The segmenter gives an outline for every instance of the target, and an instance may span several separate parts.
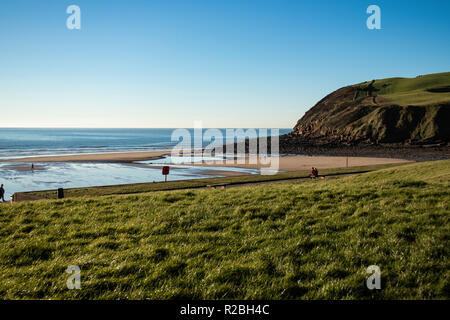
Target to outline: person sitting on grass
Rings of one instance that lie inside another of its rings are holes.
[[[0,200],[1,198],[2,202],[5,202],[4,198],[5,190],[3,187],[3,184],[1,184],[0,191]]]

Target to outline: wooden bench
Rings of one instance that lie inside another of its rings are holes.
[[[224,189],[226,188],[227,184],[223,183],[225,184],[219,184],[207,185],[208,188],[212,188],[217,189],[217,188]]]

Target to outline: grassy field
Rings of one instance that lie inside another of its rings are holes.
[[[291,179],[305,178],[310,176],[310,170],[306,171],[299,171],[279,173],[274,175],[248,175],[228,177],[210,178],[186,180],[163,182],[130,184],[95,187],[75,188],[65,189],[64,193],[65,197],[77,197],[114,195],[125,194],[134,194],[148,192],[195,188],[202,188],[209,185],[220,184],[235,185],[240,184]],[[384,164],[378,165],[343,168],[323,169],[319,170],[321,175],[331,175],[371,171],[390,167],[397,166],[400,164]],[[43,199],[56,199],[57,190],[47,190],[43,191],[28,192],[26,194]]]
[[[85,198],[75,198],[58,201],[47,200],[0,206],[0,297],[36,299],[51,298],[76,299],[174,299],[178,298],[233,299],[409,299],[450,298],[450,230],[449,201],[450,161],[409,164],[358,175],[326,180],[300,181],[248,186],[222,190],[201,189]],[[67,290],[65,269],[70,265],[78,265],[81,269],[81,290]],[[366,289],[366,267],[376,265],[381,268],[382,290]]]

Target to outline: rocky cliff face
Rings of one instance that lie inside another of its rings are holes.
[[[412,79],[404,79],[398,78],[378,80],[344,87],[326,96],[313,107],[298,121],[290,135],[311,142],[351,144],[366,143],[370,144],[385,143],[420,144],[448,144],[450,140],[450,72],[437,77],[441,80],[436,81],[436,75],[424,76]],[[433,77],[433,82],[426,77]]]

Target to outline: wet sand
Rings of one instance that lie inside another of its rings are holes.
[[[46,170],[47,166],[43,164],[39,165],[34,165],[33,169],[31,165],[32,164],[18,163],[13,163],[2,167],[5,169],[12,170],[13,170],[21,172],[30,172]]]
[[[231,177],[236,176],[251,175],[251,173],[245,172],[234,171],[220,170],[205,170],[198,172],[203,175],[222,176]]]
[[[230,177],[232,176],[236,176],[249,175],[252,173],[238,171],[224,170],[214,170],[206,169],[208,170],[204,170],[198,171],[198,174],[204,175],[219,176],[217,175]],[[139,163],[125,163],[125,165],[143,168],[153,169],[157,170],[161,170],[164,165],[158,165],[158,166]],[[183,169],[183,167],[176,166],[178,165],[176,164],[170,164],[171,170],[178,169]]]

